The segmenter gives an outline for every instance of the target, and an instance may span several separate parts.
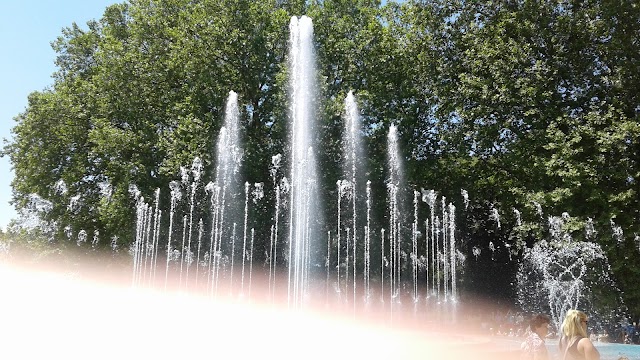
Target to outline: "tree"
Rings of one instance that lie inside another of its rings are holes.
[[[319,110],[323,199],[335,199],[341,164],[344,99],[348,91],[354,91],[361,110],[369,169],[363,177],[373,182],[373,193],[384,199],[386,170],[386,135],[391,124],[398,125],[409,187],[437,189],[449,201],[462,205],[464,190],[471,201],[459,207],[463,252],[495,246],[497,262],[469,265],[494,269],[488,273],[504,275],[503,287],[508,288],[515,270],[514,259],[549,233],[548,217],[566,212],[571,218],[575,239],[586,239],[585,224],[594,223],[598,243],[607,251],[613,271],[631,304],[637,302],[640,290],[634,282],[640,267],[636,256],[640,205],[637,187],[640,131],[638,113],[640,9],[632,2],[593,1],[573,2],[563,0],[487,2],[431,0],[381,4],[376,0],[283,1],[179,0],[138,0],[108,7],[101,19],[87,23],[87,30],[73,24],[54,43],[58,68],[52,88],[31,94],[26,112],[18,115],[13,140],[3,149],[14,165],[13,199],[18,209],[28,209],[35,195],[51,205],[42,218],[55,226],[57,238],[75,237],[81,229],[108,239],[116,237],[125,245],[133,241],[136,200],[129,191],[133,184],[145,199],[152,199],[157,189],[161,189],[161,204],[169,204],[169,186],[197,156],[205,162],[205,182],[215,178],[215,144],[222,125],[226,95],[232,90],[239,93],[244,144],[243,180],[269,183],[271,156],[287,152],[288,83],[287,62],[288,24],[292,15],[308,14],[313,18],[320,90]],[[276,196],[271,193],[255,216],[269,224]],[[483,286],[482,271],[471,271],[466,281]],[[207,194],[197,195],[197,209],[206,215]],[[378,207],[377,224],[384,223],[385,211]],[[268,239],[268,226],[262,227],[260,239]]]

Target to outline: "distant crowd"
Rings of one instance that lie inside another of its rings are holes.
[[[495,311],[484,317],[480,321],[480,325],[484,331],[488,331],[491,335],[521,338],[526,336],[530,315],[522,312],[508,310],[506,311]],[[628,320],[628,323],[590,326],[589,329],[590,338],[592,342],[606,342],[630,344],[640,344],[640,326],[637,321]],[[552,328],[549,333],[548,338],[558,338],[558,329]]]

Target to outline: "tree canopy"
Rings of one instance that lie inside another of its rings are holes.
[[[180,166],[189,166],[196,156],[203,159],[207,179],[213,178],[215,142],[223,122],[225,100],[230,90],[239,94],[244,145],[243,175],[247,182],[268,182],[271,157],[286,150],[288,22],[291,16],[307,14],[313,19],[320,91],[322,193],[333,194],[339,173],[343,100],[353,90],[360,104],[368,153],[369,177],[378,181],[378,193],[384,193],[386,132],[391,124],[398,125],[409,185],[437,189],[444,197],[462,203],[461,188],[471,199],[460,228],[465,250],[502,243],[496,264],[507,267],[512,256],[521,256],[523,248],[547,237],[549,216],[569,215],[576,226],[569,231],[575,240],[587,239],[583,225],[592,222],[597,233],[593,239],[606,250],[616,279],[633,313],[640,314],[640,185],[640,94],[640,7],[635,1],[501,1],[493,2],[425,0],[381,3],[375,0],[261,1],[229,0],[133,0],[108,7],[100,19],[66,28],[52,44],[58,55],[52,87],[30,94],[26,111],[16,116],[12,137],[2,151],[14,164],[13,203],[23,213],[34,209],[34,197],[48,205],[39,214],[52,238],[63,239],[81,230],[126,243],[135,240],[135,200],[128,194],[132,183],[148,198],[180,176]],[[470,288],[485,286],[472,270],[465,281]],[[496,226],[494,214],[499,214],[502,226]]]

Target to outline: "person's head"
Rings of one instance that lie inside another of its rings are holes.
[[[562,335],[566,337],[574,337],[576,336],[587,337],[587,326],[588,318],[586,314],[581,311],[571,309],[573,310],[568,310],[564,320],[561,327]]]
[[[531,331],[535,332],[543,338],[545,338],[548,334],[548,327],[551,322],[549,316],[542,314],[537,314],[532,317],[529,322],[529,326]]]

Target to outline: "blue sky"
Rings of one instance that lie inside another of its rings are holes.
[[[49,44],[62,34],[62,28],[70,26],[75,22],[84,29],[88,20],[100,18],[110,4],[125,2],[112,0],[2,0],[0,4],[0,28],[2,53],[0,59],[0,139],[8,139],[12,136],[10,130],[15,124],[13,118],[26,109],[28,95],[34,91],[40,91],[52,85],[53,81],[51,76],[55,70],[55,53]],[[9,203],[11,196],[10,183],[14,176],[8,158],[0,158],[0,228],[5,229],[10,220],[18,215]]]

